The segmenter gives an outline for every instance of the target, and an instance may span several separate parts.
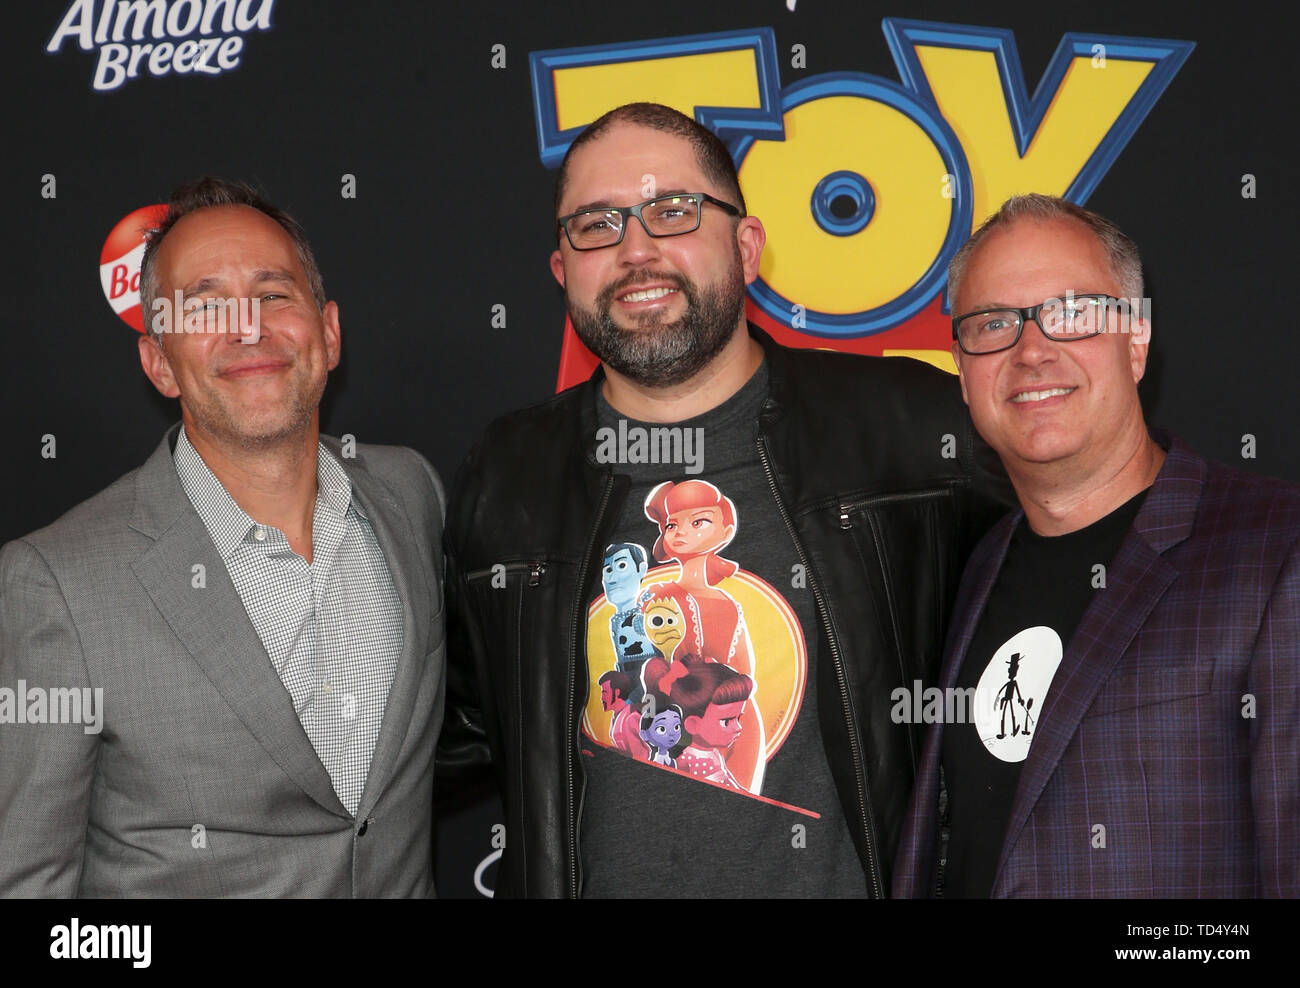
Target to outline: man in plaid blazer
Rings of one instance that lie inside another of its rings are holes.
[[[1000,453],[1022,506],[990,530],[968,562],[951,623],[937,695],[948,704],[929,730],[894,872],[895,896],[1297,897],[1300,887],[1300,488],[1205,461],[1176,438],[1146,427],[1137,397],[1150,339],[1136,246],[1109,221],[1061,200],[1034,195],[1010,199],[963,247],[949,268],[955,345],[964,396],[980,434]]]

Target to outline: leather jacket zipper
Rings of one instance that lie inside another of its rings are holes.
[[[760,459],[774,499],[791,537],[804,570],[823,624],[826,630],[833,665],[835,669],[846,721],[857,786],[860,811],[862,815],[869,872],[873,893],[876,898],[882,898],[880,877],[872,835],[864,763],[849,701],[847,682],[839,650],[832,631],[828,610],[807,556],[797,534],[791,518],[781,497],[771,465],[766,439],[760,432],[757,442]],[[841,527],[847,527],[847,510],[841,509]]]
[[[540,585],[540,581],[547,568],[546,563],[540,560],[529,560],[501,564],[505,573],[528,571],[529,575],[527,585],[531,587],[536,587]],[[496,570],[492,567],[471,571],[465,574],[465,579],[469,581],[496,576]]]
[[[582,601],[585,595],[590,562],[594,552],[614,483],[614,474],[607,473],[593,528],[579,568],[575,601],[571,625],[571,648],[568,675],[568,714],[570,721],[571,748],[566,764],[567,805],[569,810],[568,829],[570,860],[570,896],[575,899],[579,897],[581,875],[578,842],[578,823],[582,808],[576,797],[575,769],[578,765],[578,719],[574,716],[579,642],[586,641],[584,616],[586,609]]]
[[[839,504],[841,529],[849,529],[853,526],[850,517],[851,512],[868,506],[914,500],[930,499],[944,496],[948,493],[948,489],[931,489],[917,491],[896,493],[861,499],[856,501]]]
[[[526,589],[538,587],[547,568],[546,563],[541,560],[517,560],[471,571],[465,574],[465,580],[490,579],[495,581],[500,575],[527,573]],[[524,646],[522,634],[522,621],[524,598],[522,592],[518,597],[518,621],[520,626],[515,657],[516,663],[515,676],[516,688],[514,700],[518,703],[521,686],[522,650]]]
[[[939,838],[940,842],[935,887],[935,897],[944,897],[945,874],[950,836],[950,820],[946,782],[942,765],[939,765],[939,798],[938,802]]]

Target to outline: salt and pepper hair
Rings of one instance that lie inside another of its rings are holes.
[[[1118,283],[1123,297],[1127,299],[1143,299],[1144,287],[1140,256],[1136,243],[1105,217],[1059,197],[1033,193],[1011,197],[977,229],[955,254],[949,264],[948,277],[949,299],[955,299],[971,256],[988,234],[1008,228],[1019,220],[1043,221],[1072,220],[1082,224],[1095,235],[1103,248],[1113,275]]]

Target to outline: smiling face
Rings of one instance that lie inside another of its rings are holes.
[[[681,236],[650,238],[636,219],[628,217],[622,243],[595,250],[575,251],[562,233],[550,269],[564,289],[567,307],[577,335],[608,367],[643,385],[663,387],[687,381],[717,355],[737,332],[744,332],[744,286],[756,277],[764,238],[761,224],[751,216],[736,220],[712,204],[704,204],[699,229]],[[567,167],[567,177],[558,216],[597,206],[631,206],[656,195],[703,192],[728,202],[727,194],[705,178],[689,140],[639,125],[621,123],[575,152]]]
[[[972,356],[953,346],[963,392],[978,432],[999,454],[1014,480],[1018,473],[1040,470],[1046,465],[1067,465],[1084,477],[1096,474],[1106,457],[1129,452],[1146,432],[1136,389],[1146,364],[1150,326],[1135,313],[1128,332],[1107,332],[1091,338],[1067,342],[1050,341],[1033,322],[1026,324],[1016,345],[1008,351]],[[1028,308],[1070,292],[1123,295],[1099,240],[1082,223],[1063,219],[1046,221],[1022,219],[987,236],[973,252],[952,307],[957,314],[1005,305]]]
[[[163,333],[161,350],[147,335],[139,341],[142,365],[153,384],[167,397],[179,397],[187,434],[200,434],[224,446],[239,449],[261,448],[301,435],[317,422],[317,409],[328,374],[339,362],[340,336],[337,308],[333,302],[318,310],[292,238],[274,220],[250,206],[222,206],[199,210],[180,219],[164,238],[155,259],[160,298],[170,302],[178,288],[186,300],[245,298],[258,300],[259,323],[255,334],[242,324],[230,333]]]
[[[741,734],[742,728],[740,720],[746,701],[742,700],[721,705],[710,703],[702,717],[688,716],[685,722],[685,729],[692,735],[693,743],[724,750],[730,747]]]
[[[672,556],[680,560],[714,551],[728,544],[734,533],[734,526],[725,524],[722,507],[714,506],[683,509],[670,514],[663,527],[663,543]]]

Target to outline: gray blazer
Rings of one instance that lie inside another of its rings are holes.
[[[178,428],[174,425],[145,464],[45,528],[0,549],[0,690],[102,689],[102,725],[16,723],[13,708],[0,726],[0,896],[238,896],[355,897],[432,895],[432,784],[434,751],[443,716],[445,656],[441,537],[445,503],[442,486],[428,461],[409,448],[357,445],[355,458],[340,458],[379,541],[404,609],[404,643],[356,820],[342,806],[238,597],[223,562],[181,485],[171,455]],[[206,570],[206,588],[194,588],[197,564]],[[338,440],[321,437],[337,455]]]

